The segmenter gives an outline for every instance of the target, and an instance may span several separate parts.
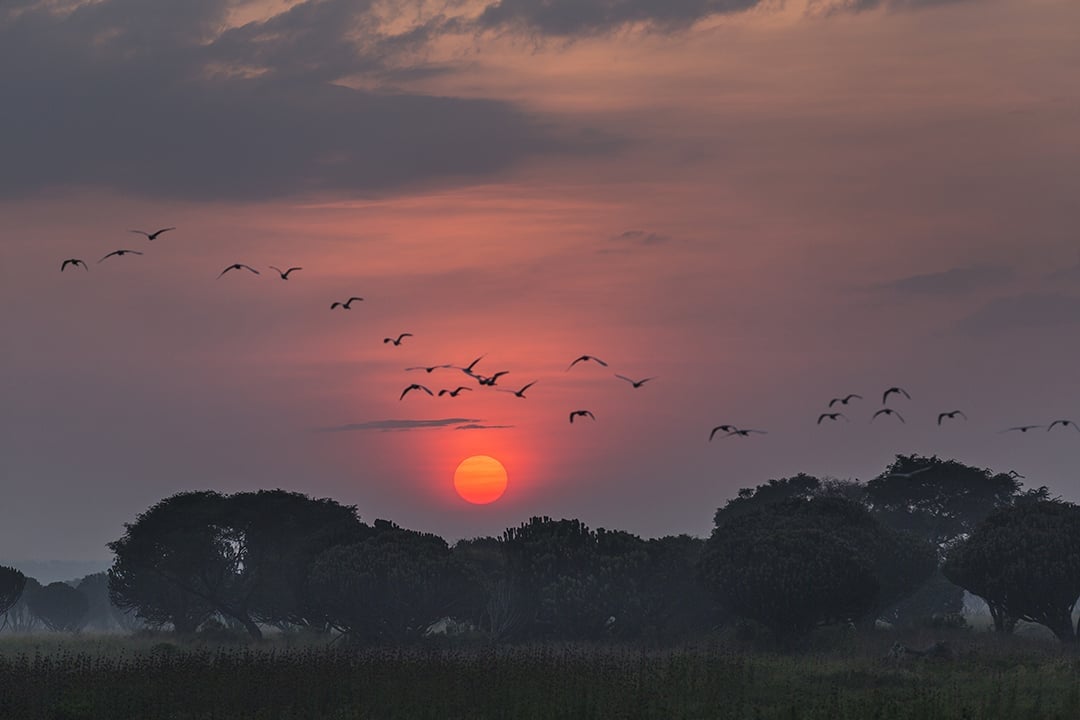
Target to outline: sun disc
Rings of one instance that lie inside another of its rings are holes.
[[[454,488],[465,501],[475,504],[487,504],[493,502],[503,495],[507,486],[507,474],[503,465],[494,458],[485,455],[466,458],[459,464],[454,473]]]

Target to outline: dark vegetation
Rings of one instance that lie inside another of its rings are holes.
[[[280,490],[238,493],[190,492],[167,497],[134,519],[110,546],[116,557],[109,572],[45,586],[11,568],[0,568],[0,630],[11,636],[31,632],[135,631],[127,652],[11,652],[15,639],[0,645],[0,717],[230,718],[253,717],[801,717],[1079,717],[1080,660],[1010,636],[1021,621],[1042,625],[1070,649],[1079,637],[1072,614],[1080,591],[1080,507],[1051,498],[1046,488],[1025,489],[1015,474],[999,474],[934,457],[900,456],[883,473],[866,484],[799,475],[744,489],[715,513],[715,528],[707,541],[685,535],[646,539],[618,530],[592,529],[577,520],[534,518],[500,535],[455,542],[379,520],[365,524],[352,506]],[[952,639],[944,669],[881,660],[893,639]],[[963,612],[964,589],[987,602],[995,636],[973,633]],[[1025,664],[1036,674],[1016,675]]]

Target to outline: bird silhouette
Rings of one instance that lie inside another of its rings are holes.
[[[129,254],[143,255],[144,253],[140,251],[131,250],[127,249],[121,249],[109,253],[101,258],[98,262],[99,264],[110,257],[114,256],[121,257],[124,255]]]
[[[1044,427],[1041,425],[1026,425],[1022,426],[1016,426],[1008,428],[1000,432],[999,434],[1008,432],[1013,431],[1018,431],[1022,433],[1026,433],[1030,430],[1039,428]]]
[[[222,277],[223,275],[232,270],[245,269],[257,275],[261,274],[257,270],[245,264],[239,263],[235,263],[225,268],[219,275],[218,278]]]
[[[383,339],[383,344],[391,343],[395,346],[400,346],[405,337],[413,337],[412,333],[402,333],[395,338],[397,339],[388,337]]]
[[[843,417],[847,421],[849,421],[847,417],[841,412],[835,412],[831,413],[823,413],[818,416],[816,424],[820,425],[824,419],[829,419],[835,422],[838,418]]]
[[[330,309],[334,309],[340,307],[347,310],[351,310],[351,304],[355,301],[362,301],[365,299],[361,297],[350,297],[347,301],[343,302],[333,302]]]
[[[832,407],[838,403],[843,405],[847,405],[851,399],[863,399],[861,395],[855,394],[849,394],[844,397],[837,397],[830,400],[827,407]]]
[[[420,390],[426,393],[430,396],[434,396],[433,395],[432,391],[423,385],[414,383],[405,388],[399,397],[399,401],[403,399],[410,391],[415,390]]]
[[[883,393],[882,404],[885,405],[890,394],[896,393],[897,394],[901,394],[908,399],[910,399],[910,396],[907,391],[902,388],[894,386],[889,388]]]
[[[902,416],[896,411],[890,408],[884,408],[874,413],[872,417],[871,422],[872,422],[879,416],[883,414],[886,415],[895,415],[901,422],[906,424],[906,422]]]
[[[451,368],[453,365],[445,364],[440,365],[430,366],[416,366],[405,368],[406,371],[423,370],[430,374],[436,369],[440,369]]]
[[[572,425],[575,417],[589,417],[595,421],[595,417],[591,411],[585,410],[578,410],[572,411],[569,415],[569,421]]]
[[[939,413],[937,417],[937,425],[942,425],[943,419],[946,418],[954,419],[958,415],[965,420],[969,420],[966,414],[959,410],[953,410],[955,411],[945,412]]]
[[[472,389],[464,386],[460,386],[453,390],[447,389],[442,389],[438,392],[438,396],[441,397],[444,395],[448,395],[452,397],[457,397],[461,391],[472,391]]]
[[[1080,432],[1080,427],[1078,427],[1076,423],[1070,420],[1064,419],[1066,420],[1055,420],[1047,427],[1047,431],[1050,431],[1054,427],[1059,424],[1065,427],[1071,426],[1079,432]]]
[[[70,264],[75,267],[81,266],[88,271],[88,268],[85,262],[80,259],[72,258],[63,261],[61,267],[61,273],[65,270],[66,266]]]
[[[709,437],[710,443],[714,437],[716,433],[722,431],[726,433],[730,433],[737,430],[737,426],[725,424],[714,427],[711,431]]]
[[[281,269],[274,266],[268,266],[272,269],[279,273],[281,279],[285,280],[289,279],[288,275],[294,271],[298,271],[304,269],[301,267],[291,267],[286,270],[282,271]]]
[[[758,430],[754,429],[735,429],[726,434],[725,437],[740,436],[745,437],[749,437],[750,433],[763,434],[767,434],[767,431]]]
[[[615,374],[615,378],[616,377],[630,383],[633,388],[639,388],[647,382],[653,379],[657,379],[654,377],[648,377],[641,380],[636,381],[626,376],[619,374]]]
[[[580,362],[584,362],[591,361],[595,362],[604,367],[608,367],[607,363],[593,356],[587,355],[582,355],[576,359],[568,366],[567,371],[575,365]]]
[[[525,392],[538,381],[534,381],[527,384],[518,390],[500,389],[496,389],[502,392],[511,393],[520,398],[526,399]]]
[[[492,387],[496,385],[498,378],[509,373],[509,371],[499,371],[489,377],[474,375],[481,386],[487,386]]]
[[[128,232],[144,235],[148,240],[152,241],[158,238],[161,234],[177,229],[174,227],[170,227],[166,228],[163,228],[153,232],[149,232],[141,230],[131,230]]]

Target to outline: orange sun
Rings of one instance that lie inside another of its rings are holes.
[[[457,492],[464,500],[476,504],[487,504],[493,502],[503,495],[507,486],[507,472],[499,461],[489,456],[473,456],[461,461],[454,473],[454,485]]]

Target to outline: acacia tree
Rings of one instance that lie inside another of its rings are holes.
[[[73,587],[62,582],[55,582],[41,588],[28,598],[29,609],[48,629],[58,632],[79,632],[85,625],[89,608],[89,603],[85,596]]]
[[[1078,638],[1070,617],[1080,594],[1080,507],[1069,503],[1054,501],[1041,501],[998,510],[980,524],[968,539],[950,552],[942,571],[948,579],[985,600],[990,608],[996,626],[1001,626],[1015,618],[1044,625],[1063,642],[1072,643]]]
[[[5,619],[0,626],[0,630],[6,627],[8,620],[7,613],[19,600],[25,588],[27,579],[23,573],[13,568],[5,566],[0,566],[0,615]]]

